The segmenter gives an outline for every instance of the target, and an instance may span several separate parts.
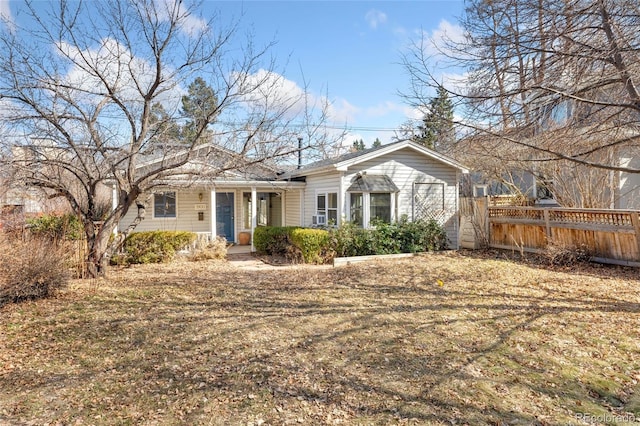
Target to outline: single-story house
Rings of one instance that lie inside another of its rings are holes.
[[[136,231],[161,230],[181,230],[194,232],[208,238],[222,236],[231,242],[246,243],[257,226],[340,226],[345,220],[364,227],[370,227],[375,219],[391,222],[406,216],[409,220],[424,219],[435,219],[446,228],[451,248],[458,248],[458,196],[461,173],[468,173],[467,168],[450,158],[410,141],[405,140],[314,163],[286,172],[273,173],[268,167],[252,167],[251,172],[226,173],[187,187],[169,183],[156,191],[143,197],[147,202],[145,219],[136,227]],[[133,207],[120,222],[120,227],[127,227],[138,214]]]

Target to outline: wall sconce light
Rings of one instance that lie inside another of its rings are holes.
[[[203,194],[201,191],[198,195],[198,198],[201,203],[203,200]]]

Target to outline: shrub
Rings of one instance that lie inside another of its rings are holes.
[[[441,250],[446,248],[447,243],[446,230],[435,221],[423,221],[409,222],[405,217],[398,222],[390,224],[380,222],[374,223],[375,228],[369,229],[363,229],[349,223],[331,232],[331,244],[334,248],[337,256],[358,256],[378,254],[413,253],[417,252]]]
[[[52,246],[49,239],[33,237],[23,241],[19,239],[9,240],[3,237],[0,241],[0,306],[6,303],[17,302],[48,297],[68,284],[69,274],[69,255],[71,251],[64,245]]]
[[[167,262],[173,259],[177,251],[186,248],[196,240],[196,234],[191,232],[173,231],[149,231],[147,232],[136,232],[131,234],[125,239],[122,250],[122,255],[112,257],[112,263],[119,264],[136,264],[159,263]]]
[[[36,236],[50,239],[51,240],[63,240],[61,239],[76,240],[81,239],[84,233],[82,222],[74,214],[54,215],[47,214],[36,218],[27,219],[27,224],[31,233]]]
[[[335,252],[336,256],[343,257],[368,255],[375,254],[374,242],[372,230],[360,228],[351,223],[347,223],[338,228],[331,230],[331,245]]]
[[[291,243],[296,246],[300,250],[305,263],[326,263],[327,260],[333,256],[330,255],[329,244],[330,240],[328,231],[321,229],[309,229],[300,228],[296,229],[293,229],[290,234]]]
[[[292,231],[300,228],[296,227],[283,227],[266,226],[254,228],[253,243],[257,253],[269,255],[287,255],[291,241],[290,235]]]
[[[409,222],[405,218],[398,223],[399,229],[398,238],[401,248],[401,252],[406,253],[411,253],[442,250],[447,247],[447,236],[446,231],[436,220],[425,221],[421,220],[413,222]]]
[[[376,254],[393,254],[402,252],[401,242],[399,237],[402,232],[400,225],[396,223],[391,224],[380,221],[375,221],[373,224],[374,228],[370,230],[372,242],[372,251]]]
[[[214,260],[221,260],[226,258],[227,252],[227,242],[225,238],[218,236],[213,241],[203,240],[198,240],[193,251],[190,256],[191,261]]]

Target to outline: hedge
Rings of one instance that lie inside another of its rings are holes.
[[[309,229],[299,228],[292,231],[290,235],[292,244],[300,250],[305,263],[325,263],[331,258],[330,241],[330,237],[329,232],[323,229]]]
[[[178,231],[149,231],[145,232],[136,232],[131,234],[125,239],[122,250],[123,254],[112,257],[112,263],[125,264],[136,264],[159,263],[167,262],[173,259],[177,251],[181,250],[187,247],[195,241],[197,237],[195,233]]]
[[[287,254],[288,246],[291,246],[291,232],[296,229],[301,229],[298,227],[288,227],[262,226],[254,229],[253,238],[253,244],[256,250],[259,254],[276,255],[283,255]]]
[[[288,257],[301,258],[307,263],[325,263],[336,256],[344,257],[383,254],[410,253],[440,250],[446,248],[447,242],[446,232],[442,226],[435,221],[422,221],[410,222],[404,217],[399,221],[391,224],[380,222],[373,223],[374,228],[364,229],[349,223],[344,224],[340,227],[327,230],[323,229],[294,227],[259,227],[254,230],[254,245],[258,253],[270,255],[282,255]]]

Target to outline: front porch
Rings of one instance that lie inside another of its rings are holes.
[[[205,186],[185,188],[170,186],[159,188],[154,193],[141,196],[141,203],[148,209],[145,217],[137,226],[135,231],[177,230],[197,233],[199,241],[209,241],[221,236],[234,245],[233,250],[252,251],[252,241],[253,231],[260,226],[300,226],[302,217],[302,199],[303,189],[300,182],[259,182],[251,182],[241,181],[220,183],[214,186]],[[120,222],[127,225],[135,220],[136,212],[132,208]]]

